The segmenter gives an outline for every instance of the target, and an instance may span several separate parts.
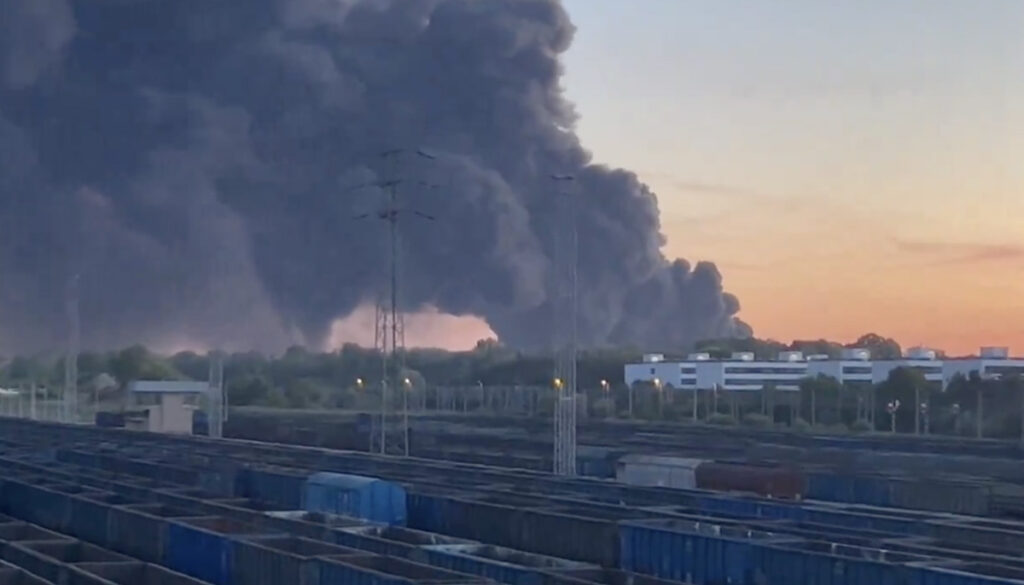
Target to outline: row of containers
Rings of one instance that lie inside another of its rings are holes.
[[[100,585],[93,577],[112,577],[115,583],[183,585],[203,582],[218,585],[404,585],[418,583],[437,585],[481,585],[497,582],[525,585],[674,585],[667,581],[472,542],[399,527],[301,511],[269,511],[244,500],[202,500],[187,490],[141,486],[139,482],[112,479],[106,472],[63,465],[42,466],[7,457],[0,462],[10,473],[0,486],[0,509],[18,518],[0,517],[0,558],[56,584]]]
[[[493,485],[486,493],[458,492],[451,486],[407,490],[408,525],[416,529],[543,555],[649,574],[666,579],[687,579],[697,583],[778,583],[808,580],[824,583],[914,582],[941,583],[1014,583],[1021,568],[1017,553],[1024,544],[1021,527],[1017,524],[852,506],[817,506],[669,490],[644,490],[649,495],[675,493],[678,505],[626,506],[577,493],[562,499],[545,494],[530,495],[523,485]],[[106,472],[128,473],[146,478],[180,478],[198,450],[163,449],[163,464],[143,463],[166,471],[142,468],[128,457],[57,450],[56,458]],[[265,485],[262,499],[282,506],[301,498],[301,472],[246,467],[234,485]],[[332,454],[336,464],[352,468],[374,460],[358,454]],[[251,448],[218,448],[218,458],[229,459]],[[296,463],[304,458],[302,450],[286,449]],[[124,454],[135,450],[120,445],[109,451]],[[624,489],[619,493],[625,498],[644,491]],[[259,448],[263,457],[282,448]],[[390,462],[393,466],[409,466],[411,462]],[[141,445],[140,450],[155,453],[151,446]],[[180,466],[169,466],[168,460],[183,462]],[[461,480],[466,490],[471,482]]]
[[[975,515],[1024,517],[1024,474],[1019,457],[995,457],[1005,452],[989,449],[993,456],[951,455],[922,452],[903,453],[877,452],[878,439],[818,438],[816,449],[766,443],[723,445],[720,440],[709,444],[704,432],[689,431],[700,444],[670,443],[672,453],[691,453],[686,456],[665,456],[596,445],[580,445],[577,451],[577,474],[584,477],[613,478],[630,484],[748,492],[775,498],[812,499]],[[507,432],[507,428],[476,430],[464,423],[456,430],[439,428],[429,420],[419,420],[412,446],[413,456],[547,472],[552,468],[551,445],[523,433]],[[258,417],[248,425],[236,424],[231,431],[248,437],[245,431],[277,429],[276,439],[303,444],[324,444],[317,423],[307,422],[305,427],[284,429],[280,423]],[[339,433],[332,427],[331,446],[360,450],[366,433]],[[651,437],[633,437],[632,449],[646,451]],[[357,418],[354,424],[357,430],[369,426]]]

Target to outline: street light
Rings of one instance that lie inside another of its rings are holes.
[[[364,382],[362,378],[356,378],[355,382],[356,386],[360,389],[362,389],[364,385]]]
[[[555,388],[560,390],[561,389],[563,385],[563,381],[559,377],[558,379],[557,377],[553,379],[553,384]]]
[[[899,400],[895,400],[889,402],[886,407],[886,409],[890,416],[891,428],[891,432],[894,433],[896,432],[896,414],[899,409],[901,404]]]
[[[658,408],[658,416],[661,420],[664,416],[664,395],[662,391],[662,381],[658,378],[654,378],[653,382],[657,392]]]
[[[610,391],[610,386],[607,380],[601,379],[600,384],[602,388],[606,394]]]

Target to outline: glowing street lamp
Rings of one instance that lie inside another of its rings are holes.
[[[610,390],[610,386],[607,380],[601,379],[600,384],[605,393],[608,393]]]
[[[355,383],[357,387],[357,388],[362,389],[364,385],[364,382],[362,378],[356,378]]]
[[[896,414],[900,408],[901,404],[899,400],[893,400],[886,405],[886,409],[890,416],[891,430],[892,434],[896,432]]]
[[[553,383],[553,384],[555,388],[560,390],[563,386],[563,381],[559,378],[554,378]]]

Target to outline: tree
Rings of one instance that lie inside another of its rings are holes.
[[[309,379],[302,378],[293,380],[287,383],[284,388],[284,396],[290,408],[302,409],[314,407],[320,404],[323,397],[323,393],[319,385]]]
[[[903,432],[920,432],[922,428],[921,421],[921,411],[920,404],[929,402],[930,386],[922,372],[916,368],[908,367],[898,367],[890,371],[888,377],[876,390],[880,409],[884,411],[889,404],[899,402],[899,407],[896,413],[896,430]],[[889,420],[890,416],[887,410],[882,418]]]
[[[810,422],[812,426],[820,423],[829,424],[841,423],[838,403],[841,396],[842,386],[840,382],[831,376],[819,375],[815,377],[808,377],[802,380],[799,386],[800,394],[801,416]]]
[[[846,346],[850,348],[864,348],[870,351],[872,359],[881,360],[893,360],[902,358],[902,348],[896,341],[890,338],[886,338],[874,333],[868,333],[858,338],[855,342]]]
[[[244,406],[264,404],[270,395],[273,388],[266,378],[259,375],[248,374],[244,376],[226,379],[225,387],[228,397],[229,406]]]

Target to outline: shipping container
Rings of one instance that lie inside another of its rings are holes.
[[[461,573],[471,574],[511,585],[544,585],[544,571],[595,569],[595,567],[558,558],[532,554],[505,548],[479,544],[459,544],[455,545],[428,545],[421,548],[426,563]]]
[[[310,475],[305,484],[304,503],[306,511],[327,513],[353,517],[386,524],[402,526],[406,525],[406,491],[398,484],[370,477],[323,472]]]

